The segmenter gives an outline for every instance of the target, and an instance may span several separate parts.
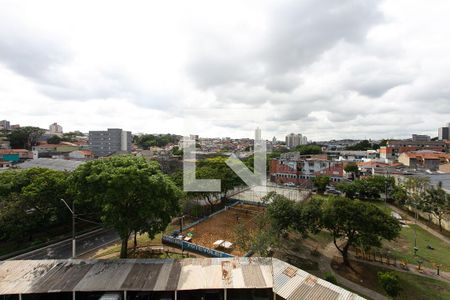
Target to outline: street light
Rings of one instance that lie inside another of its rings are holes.
[[[75,229],[75,220],[76,216],[75,211],[74,200],[72,203],[72,208],[70,207],[64,199],[60,199],[66,206],[72,214],[72,258],[75,259],[76,257],[76,248]]]

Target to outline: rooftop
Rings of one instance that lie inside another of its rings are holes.
[[[210,289],[272,289],[277,294],[286,299],[364,299],[357,295],[314,276],[275,258],[200,258],[202,259],[166,260],[29,260],[15,260],[0,262],[0,295],[46,293],[57,292],[124,291],[174,291]]]
[[[34,167],[40,167],[45,168],[62,171],[71,171],[75,170],[78,166],[82,164],[84,162],[78,161],[61,159],[41,158],[36,158],[38,159],[33,159],[25,161],[24,163],[18,164],[17,163],[17,167],[22,169],[26,169]]]

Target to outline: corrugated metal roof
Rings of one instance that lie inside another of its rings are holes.
[[[357,295],[346,290],[314,276],[280,260],[276,259],[272,259],[273,273],[273,291],[280,296],[288,300],[303,299],[348,300],[365,299]]]
[[[34,167],[38,167],[51,169],[61,171],[72,171],[76,169],[80,165],[85,162],[80,161],[60,159],[44,158],[39,158],[35,159],[31,159],[24,162],[20,164],[17,164],[17,168],[26,169]]]
[[[0,262],[0,295],[9,294],[19,294],[42,293],[64,291],[68,292],[73,291],[85,292],[92,291],[163,291],[209,289],[236,289],[273,288],[274,292],[286,299],[362,299],[354,294],[281,261],[277,259],[267,258],[206,258],[202,259],[166,260],[39,260],[31,261],[15,260]]]

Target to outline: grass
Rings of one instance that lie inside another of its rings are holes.
[[[423,262],[423,266],[431,268],[435,268],[435,264],[439,264],[442,265],[441,269],[445,271],[450,269],[450,249],[449,245],[420,227],[413,224],[409,224],[409,227],[402,227],[400,235],[396,240],[388,242],[384,242],[384,249],[389,250],[391,254],[395,256],[399,260],[404,260],[412,264],[417,264],[419,259]],[[375,205],[390,215],[391,209],[382,202],[374,202]],[[417,256],[414,256],[414,229],[416,229],[417,237],[417,245],[418,249]],[[427,249],[428,245],[432,246],[435,250]]]
[[[94,254],[90,254],[88,258],[92,259],[105,258],[112,258],[119,257],[121,246],[120,242],[114,244],[98,250]],[[162,237],[163,233],[161,233],[156,235],[154,239],[150,239],[147,234],[137,235],[137,244],[139,248],[143,248],[153,246],[157,246],[162,245]],[[128,242],[128,247],[129,251],[133,249],[134,239],[134,235],[132,235]],[[166,230],[166,233],[171,232],[178,227],[170,224]]]
[[[400,259],[406,260],[410,263],[417,264],[418,259],[422,260],[424,266],[432,268],[437,264],[443,265],[442,269],[447,271],[450,264],[450,249],[449,245],[420,227],[411,223],[408,228],[402,228],[400,235],[396,240],[384,243],[385,248],[389,249],[393,255]],[[416,258],[414,255],[414,229],[416,229],[417,237],[417,244],[418,250]],[[435,250],[427,249],[428,245],[432,246]]]
[[[317,243],[319,247],[323,248],[327,246],[329,243],[333,242],[333,238],[331,234],[329,232],[325,231],[320,231],[319,233],[312,235],[314,234],[310,234],[308,237],[308,238]]]
[[[367,264],[352,262],[352,266],[356,271],[350,270],[342,265],[334,263],[333,268],[342,276],[356,283],[385,295],[385,293],[382,287],[378,282],[377,273],[381,271],[389,271],[398,276],[401,289],[402,289],[399,295],[395,299],[401,300],[406,299],[431,299],[435,300],[446,299],[450,299],[450,283],[425,277],[403,272],[391,270],[384,268]]]

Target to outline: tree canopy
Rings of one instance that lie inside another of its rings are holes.
[[[394,218],[372,204],[358,200],[347,199],[342,197],[331,197],[322,204],[321,221],[321,225],[332,234],[334,243],[336,247],[342,255],[345,264],[349,265],[348,256],[348,251],[350,247],[355,245],[362,246],[366,248],[381,246],[382,239],[391,240],[395,238],[399,235],[401,228],[399,222]]]
[[[54,135],[48,139],[47,142],[49,144],[60,144],[62,140],[62,138],[58,137],[60,136]]]
[[[18,148],[31,150],[32,147],[36,145],[39,139],[45,132],[45,130],[35,127],[28,126],[24,127],[18,128],[12,131],[8,136],[9,142],[10,140],[11,147],[16,149]]]
[[[165,229],[171,220],[179,211],[179,199],[182,194],[169,177],[162,173],[157,162],[150,162],[144,159],[126,155],[121,155],[87,162],[76,169],[71,178],[77,199],[81,202],[91,202],[96,206],[104,223],[116,229],[122,241],[120,257],[127,258],[127,249],[129,236],[133,232],[147,233],[151,238]]]
[[[37,228],[45,229],[55,225],[61,224],[70,220],[68,217],[69,213],[60,199],[64,198],[68,200],[70,197],[67,192],[68,183],[67,176],[65,172],[41,168],[32,168],[24,170],[9,170],[0,173],[0,240],[5,239],[14,239],[26,237],[31,240]]]
[[[330,183],[330,177],[328,176],[323,176],[319,175],[319,176],[314,177],[312,181],[313,181],[314,186],[316,187],[319,194],[323,194],[326,190],[327,185]]]
[[[320,154],[322,153],[322,149],[321,146],[317,145],[298,145],[300,146],[296,146],[293,151],[297,151],[300,152],[301,155],[307,155]]]
[[[165,146],[170,143],[178,143],[179,139],[179,137],[175,135],[169,134],[153,135],[155,134],[143,134],[141,135],[135,135],[134,138],[134,143],[135,143],[140,147],[146,150],[152,147],[156,146],[161,147]]]
[[[354,145],[346,147],[346,150],[358,151],[375,150],[380,148],[380,146],[378,144],[372,143],[368,140],[363,140]]]

